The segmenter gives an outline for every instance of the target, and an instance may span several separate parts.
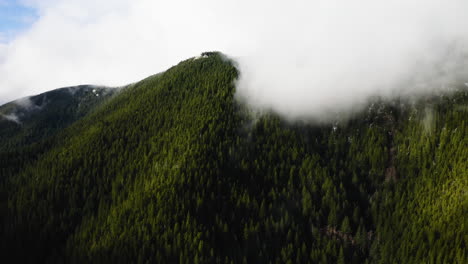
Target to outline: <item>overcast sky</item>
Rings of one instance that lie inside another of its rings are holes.
[[[304,116],[314,118],[336,111],[346,111],[374,95],[387,95],[403,92],[413,93],[443,88],[457,82],[467,81],[466,64],[468,28],[468,0],[293,0],[231,0],[169,0],[0,0],[0,103],[60,87],[82,84],[93,84],[114,86],[125,85],[166,69],[184,59],[195,56],[204,51],[219,50],[237,60],[242,74],[238,84],[239,96],[256,106],[270,108],[292,117]]]

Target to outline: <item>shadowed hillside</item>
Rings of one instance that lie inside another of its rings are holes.
[[[51,136],[84,116],[102,102],[115,93],[117,89],[83,85],[81,86],[62,88],[31,97],[25,98],[0,106],[0,150],[16,149],[23,146],[39,141]]]
[[[34,140],[35,148],[26,148],[20,153],[2,152],[1,216],[0,251],[2,255],[22,262],[75,263],[420,263],[462,263],[466,260],[467,228],[466,224],[468,175],[467,91],[463,89],[449,96],[440,96],[412,102],[401,99],[390,102],[375,101],[363,112],[349,120],[324,124],[286,121],[273,113],[258,116],[236,101],[234,81],[239,75],[232,63],[219,53],[206,53],[202,57],[184,61],[164,72],[127,87],[94,110],[83,113],[83,117],[45,141],[40,138]],[[9,131],[0,129],[1,137]]]

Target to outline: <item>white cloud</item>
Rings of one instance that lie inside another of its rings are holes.
[[[372,95],[388,95],[399,89],[415,91],[441,87],[463,76],[467,67],[465,57],[467,49],[468,23],[464,13],[468,8],[468,3],[463,0],[317,0],[313,1],[297,0],[286,1],[208,0],[193,1],[187,0],[160,1],[140,0],[127,1],[121,0],[22,0],[38,10],[39,18],[30,29],[11,41],[2,61],[0,48],[0,103],[5,101],[59,87],[87,83],[109,85],[121,85],[138,80],[165,69],[181,60],[194,56],[204,51],[219,50],[237,59],[242,73],[238,88],[240,96],[257,105],[272,108],[286,115],[316,118],[330,112],[349,109]]]
[[[4,60],[6,56],[7,50],[7,45],[2,43],[2,34],[0,34],[0,65],[4,63]],[[1,104],[1,99],[0,102]]]

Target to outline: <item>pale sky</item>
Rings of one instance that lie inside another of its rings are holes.
[[[219,50],[239,62],[241,77],[237,84],[239,97],[258,107],[273,109],[287,116],[316,118],[337,111],[347,111],[375,95],[390,96],[394,94],[426,92],[441,89],[456,82],[467,81],[468,29],[468,0],[291,0],[287,1],[269,0],[177,0],[165,1],[141,0],[0,0],[0,104],[22,97],[61,87],[82,84],[118,86],[134,82],[164,70],[180,61],[207,51]]]

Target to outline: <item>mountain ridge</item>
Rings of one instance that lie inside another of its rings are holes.
[[[466,112],[457,108],[468,104],[468,94],[464,89],[450,96],[436,97],[430,106],[423,101],[410,105],[393,102],[381,102],[345,122],[318,124],[287,120],[271,112],[257,116],[235,99],[235,81],[239,73],[232,63],[219,53],[206,53],[203,57],[184,61],[166,71],[125,88],[97,108],[58,132],[48,144],[37,144],[38,151],[26,149],[20,154],[2,153],[2,179],[0,187],[1,237],[2,254],[27,262],[130,262],[229,263],[249,262],[380,263],[461,262],[466,257],[463,220],[468,205],[462,191],[468,187],[466,161],[468,154]],[[386,172],[393,166],[396,174]]]
[[[91,85],[78,85],[80,86],[66,87],[53,90],[38,95],[22,98],[5,104],[0,107],[0,149],[8,148],[12,149],[27,145],[38,141],[42,138],[51,136],[83,117],[107,99],[119,91],[115,88],[109,88]],[[10,143],[7,145],[3,144],[6,142]]]

